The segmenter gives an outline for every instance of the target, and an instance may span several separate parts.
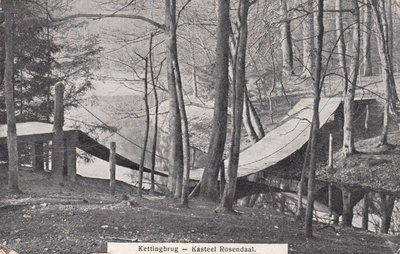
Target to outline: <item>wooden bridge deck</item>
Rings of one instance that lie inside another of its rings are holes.
[[[70,144],[69,140],[76,138],[76,142],[72,145],[75,147],[68,147],[68,149],[78,148],[102,160],[109,161],[109,156],[110,152],[109,148],[101,144],[86,134],[79,130],[65,127],[63,129],[66,142]],[[19,142],[33,145],[38,142],[50,142],[53,138],[53,125],[49,123],[37,122],[25,122],[23,123],[17,123],[17,134]],[[128,168],[135,170],[139,170],[139,164],[130,160],[122,155],[116,154],[116,164]],[[5,145],[7,141],[7,125],[0,125],[0,145]],[[162,176],[168,176],[165,173],[156,171],[155,174]],[[144,168],[144,172],[150,172],[150,169]]]

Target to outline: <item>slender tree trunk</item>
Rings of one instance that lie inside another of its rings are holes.
[[[246,55],[248,27],[247,26],[247,20],[249,8],[251,4],[248,0],[241,0],[239,3],[239,36],[236,66],[237,67],[236,74],[236,84],[233,88],[233,100],[232,104],[233,110],[232,119],[232,136],[229,161],[227,173],[227,180],[223,196],[220,204],[220,208],[229,211],[233,211],[233,204],[236,187],[238,164],[239,160],[240,144],[243,106],[244,90],[246,81],[245,76]]]
[[[275,61],[274,55],[272,51],[271,53],[272,62],[273,68],[272,67],[273,75],[273,80],[271,88],[268,92],[266,92],[268,98],[269,110],[270,119],[271,123],[274,123],[273,118],[273,108],[272,95],[275,89],[277,80]]]
[[[178,188],[175,197],[181,197],[181,204],[188,207],[189,184],[190,178],[189,180],[190,174],[190,165],[191,161],[190,156],[190,149],[189,130],[188,121],[186,113],[183,92],[181,77],[177,54],[176,53],[174,61],[174,66],[176,81],[178,97],[179,109],[180,117],[182,121],[183,130],[182,134],[183,144],[183,156],[184,160],[183,163],[183,167],[182,186],[180,190]]]
[[[170,140],[169,159],[169,173],[167,187],[169,192],[168,195],[173,196],[178,193],[181,194],[181,186],[183,174],[183,154],[182,133],[182,129],[178,102],[178,98],[175,81],[176,81],[174,70],[174,63],[175,55],[177,55],[176,32],[176,4],[175,0],[165,0],[165,31],[167,50],[167,75],[169,99],[169,136]]]
[[[51,110],[51,84],[50,79],[51,81],[52,72],[51,63],[52,65],[51,56],[51,49],[50,42],[51,44],[50,35],[50,27],[46,25],[46,48],[46,59],[48,67],[46,93],[46,118],[47,122],[50,122]],[[51,22],[51,18],[49,13],[47,13],[46,18],[46,22],[50,23]],[[48,9],[48,0],[45,1],[45,7],[47,11]]]
[[[346,52],[345,35],[343,27],[342,1],[343,0],[336,0],[335,3],[336,13],[335,18],[336,28],[336,32],[338,40],[337,49],[338,49],[338,53],[339,67],[340,67],[342,76],[343,76],[344,88],[343,92],[344,96],[345,96],[348,89],[348,80],[349,82],[348,74],[346,58]]]
[[[394,42],[393,33],[394,33],[393,29],[393,23],[392,4],[392,0],[388,0],[387,7],[387,15],[388,33],[388,46],[389,56],[393,63],[394,56],[393,53],[394,46]]]
[[[154,34],[151,34],[150,40],[149,51],[149,58],[150,72],[153,90],[154,95],[155,107],[154,124],[153,129],[154,129],[152,146],[151,163],[151,181],[150,194],[154,195],[155,191],[155,164],[157,143],[158,133],[158,118],[159,106],[159,102],[156,84],[155,82],[153,65],[152,56],[152,52],[153,38]]]
[[[337,11],[335,16],[337,39],[338,37],[338,52],[339,64],[343,78],[342,78],[344,85],[343,91],[344,101],[344,123],[343,128],[344,132],[343,139],[343,152],[346,156],[352,153],[352,134],[351,130],[352,124],[352,114],[351,109],[352,102],[350,97],[349,80],[347,67],[346,56],[346,52],[345,35],[343,27],[342,1],[343,0],[336,0],[335,3],[336,11]]]
[[[388,24],[387,25],[387,32],[388,50],[387,48],[388,54],[388,64],[390,72],[390,77],[389,75],[390,80],[390,84],[391,92],[393,103],[393,109],[397,115],[398,104],[400,103],[400,101],[397,93],[396,86],[394,76],[394,69],[393,65],[394,59],[394,52],[393,54],[394,46],[394,37],[393,39],[394,33],[393,21],[392,6],[392,0],[388,0],[388,3],[386,4],[387,10],[383,15],[384,19],[384,23]]]
[[[4,94],[6,107],[7,121],[7,136],[8,158],[8,188],[12,191],[19,192],[18,181],[18,159],[17,138],[16,121],[15,112],[14,89],[13,79],[14,67],[14,1],[10,0],[3,0],[2,7],[4,11],[5,46],[4,78]]]
[[[229,34],[230,20],[229,18],[230,0],[218,0],[218,20],[217,29],[216,66],[217,70],[214,107],[213,124],[211,136],[207,156],[207,162],[201,181],[201,185],[200,194],[201,196],[215,201],[219,199],[217,186],[218,174],[222,161],[226,138],[227,126],[227,108],[228,102],[227,95],[229,91],[229,72],[228,68],[229,64]]]
[[[193,88],[195,97],[198,97],[198,88],[197,79],[196,62],[195,53],[195,49],[193,45],[194,44],[191,44],[192,56],[192,66],[193,84]]]
[[[383,80],[385,87],[385,94],[384,115],[382,131],[380,139],[380,145],[387,145],[387,137],[389,129],[389,112],[390,106],[396,113],[396,104],[398,101],[393,74],[393,68],[390,56],[389,44],[388,35],[388,26],[386,17],[385,6],[385,1],[371,0],[372,7],[374,12],[375,21],[378,32],[377,33],[378,49],[381,61],[382,67]]]
[[[245,85],[243,108],[243,121],[246,131],[251,138],[252,143],[256,143],[266,135],[264,131],[257,113],[249,98],[248,93],[247,87]],[[257,194],[253,194],[243,198],[246,200],[245,203],[247,207],[254,207],[255,202],[259,195]],[[258,174],[254,174],[251,180],[252,181],[256,181],[258,177]]]
[[[256,133],[259,139],[261,139],[265,136],[265,132],[260,119],[255,108],[248,95],[248,93],[246,93],[248,106],[249,106],[249,110],[251,122]]]
[[[298,184],[297,197],[298,197],[297,202],[296,219],[299,220],[304,216],[305,212],[303,206],[303,198],[305,187],[306,174],[307,170],[309,167],[309,162],[311,146],[312,131],[311,127],[310,132],[309,139],[307,143],[306,151],[304,155],[303,167],[302,168],[300,180]]]
[[[280,27],[281,33],[281,37],[282,63],[282,71],[284,76],[288,76],[294,74],[293,69],[293,51],[291,31],[291,22],[289,17],[287,4],[287,0],[281,0],[280,2],[281,6],[280,8],[281,22],[282,22]]]
[[[251,119],[250,112],[249,100],[247,94],[247,88],[245,87],[244,95],[243,110],[243,120],[244,126],[249,137],[253,144],[259,141],[259,138],[257,134],[254,129]]]
[[[150,118],[150,114],[148,100],[148,58],[144,58],[145,63],[145,67],[144,88],[144,99],[146,116],[145,129],[145,133],[143,146],[142,153],[140,161],[139,170],[139,177],[138,192],[138,196],[142,198],[143,186],[143,174],[145,159],[147,147],[149,132]]]
[[[370,5],[366,4],[363,9],[364,9],[364,22],[363,43],[363,75],[366,76],[372,76],[373,74],[372,62],[371,51],[371,44],[372,24],[373,26],[372,19],[372,9]]]
[[[359,70],[360,41],[360,21],[359,8],[357,0],[353,0],[353,23],[352,52],[350,72],[351,79],[346,84],[344,92],[344,119],[343,132],[344,130],[343,139],[343,152],[345,156],[349,156],[355,152],[354,140],[353,129],[354,105],[354,100],[357,81]],[[345,55],[343,55],[343,59],[345,63]],[[339,8],[341,10],[341,3]],[[343,48],[344,46],[344,39],[343,41]],[[342,0],[336,0],[339,2]],[[341,53],[345,54],[345,51]],[[347,75],[344,76],[347,78]],[[342,32],[343,26],[341,30]]]
[[[305,6],[306,10],[308,13],[306,19],[303,23],[303,76],[306,77],[311,77],[313,73],[314,59],[314,24],[313,5],[314,1],[310,0],[306,0]]]
[[[314,195],[315,176],[316,164],[316,152],[318,140],[319,124],[319,107],[321,87],[322,61],[323,38],[324,34],[323,11],[324,0],[318,0],[317,29],[318,27],[317,42],[316,63],[315,74],[315,78],[313,83],[314,99],[313,111],[312,130],[310,153],[310,166],[308,182],[308,193],[307,198],[308,200],[305,218],[305,234],[307,238],[312,237],[312,219],[313,215]]]
[[[52,160],[52,169],[55,180],[60,183],[63,182],[64,158],[64,134],[63,130],[64,120],[64,104],[63,100],[64,94],[64,87],[62,83],[57,83],[55,89],[54,112],[53,137]]]
[[[363,203],[362,214],[362,228],[366,230],[368,230],[369,214],[369,205],[370,201],[369,194],[367,191],[364,195]]]

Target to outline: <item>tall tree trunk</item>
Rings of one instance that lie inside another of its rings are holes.
[[[175,82],[176,80],[174,70],[174,60],[177,53],[176,26],[176,4],[175,0],[165,0],[165,31],[167,50],[167,75],[169,99],[169,139],[170,143],[169,156],[169,173],[167,187],[169,192],[168,195],[174,197],[178,192],[180,196],[183,173],[183,155],[182,132],[181,120],[180,116],[177,91]]]
[[[175,197],[181,197],[181,204],[184,206],[188,206],[189,185],[190,169],[191,160],[190,157],[190,149],[189,130],[188,121],[186,112],[185,107],[181,77],[177,53],[174,60],[174,68],[176,80],[180,117],[182,121],[183,130],[182,134],[183,144],[183,167],[181,189],[177,189],[177,192],[175,193]]]
[[[291,22],[288,13],[287,0],[281,0],[280,2],[281,6],[280,8],[281,24],[280,28],[281,32],[281,39],[282,61],[282,71],[284,76],[288,76],[294,74],[293,69],[293,51],[291,31]]]
[[[345,35],[343,27],[342,1],[343,0],[336,0],[335,3],[336,13],[335,17],[336,29],[338,44],[338,51],[339,65],[341,70],[342,78],[344,85],[343,91],[344,101],[344,123],[343,128],[344,132],[343,139],[343,154],[348,155],[349,150],[351,155],[352,141],[352,137],[351,128],[352,124],[351,105],[350,94],[348,72],[347,68],[346,55]]]
[[[304,215],[303,200],[304,191],[305,187],[306,173],[309,167],[309,162],[311,146],[312,131],[312,127],[310,130],[309,139],[307,143],[306,152],[305,150],[303,165],[301,173],[300,180],[297,187],[297,202],[296,219],[298,220],[303,219],[302,216]]]
[[[311,77],[313,73],[314,61],[314,24],[313,5],[314,1],[310,0],[306,0],[305,6],[306,10],[308,13],[306,19],[303,23],[303,76],[306,77]]]
[[[154,123],[153,130],[154,130],[153,137],[152,147],[151,162],[151,181],[150,194],[154,195],[155,193],[155,175],[156,153],[157,146],[158,132],[158,120],[159,106],[159,102],[156,84],[155,82],[153,65],[152,56],[152,40],[154,35],[153,34],[151,35],[150,44],[149,61],[150,67],[151,77],[153,89],[155,105]]]
[[[377,33],[378,49],[381,61],[382,67],[383,80],[385,87],[385,94],[384,117],[382,131],[380,139],[380,145],[387,145],[387,137],[389,129],[389,110],[391,107],[395,113],[396,111],[396,103],[398,103],[398,99],[394,79],[393,72],[393,68],[392,61],[390,55],[390,49],[388,31],[388,25],[385,8],[385,1],[371,0],[371,4],[374,12],[375,21],[378,32]]]
[[[343,132],[344,130],[343,139],[343,152],[345,156],[349,156],[355,152],[354,140],[353,129],[354,105],[354,100],[357,81],[359,70],[360,41],[360,21],[359,8],[357,0],[353,0],[353,23],[352,52],[350,71],[350,80],[346,84],[344,92],[344,119]],[[343,54],[343,59],[345,62],[345,57]],[[339,2],[342,0],[336,0]],[[347,75],[344,77],[347,78]],[[345,53],[345,51],[341,53]],[[341,10],[341,3],[340,8]]]
[[[52,169],[55,180],[60,183],[63,182],[64,160],[65,156],[64,155],[64,134],[63,130],[64,120],[64,104],[63,100],[64,94],[64,87],[62,83],[57,83],[55,89],[54,112],[53,134],[52,153]]]
[[[51,66],[52,62],[51,57],[51,47],[50,30],[50,26],[46,26],[45,30],[46,32],[46,59],[48,67],[47,79],[46,94],[46,111],[45,113],[47,122],[50,122],[51,110],[51,82],[50,82],[52,74],[52,70]],[[46,22],[50,23],[51,22],[51,18],[49,13],[47,13],[46,18]],[[48,0],[45,1],[45,7],[47,11],[48,9]],[[45,159],[48,160],[48,158]]]
[[[238,16],[240,24],[239,25],[239,33],[238,48],[236,62],[236,83],[234,88],[233,86],[233,97],[232,106],[233,110],[232,117],[232,135],[230,152],[226,184],[223,196],[220,204],[220,208],[226,210],[233,211],[233,204],[236,187],[238,165],[239,159],[240,145],[242,118],[244,91],[246,81],[245,76],[246,54],[248,29],[247,24],[247,20],[249,8],[252,3],[248,0],[240,0],[239,5],[239,12]]]
[[[219,199],[217,185],[218,177],[218,173],[221,166],[224,149],[225,145],[227,128],[227,113],[228,100],[227,95],[229,91],[229,42],[230,20],[229,18],[230,0],[218,0],[218,20],[217,29],[216,66],[217,70],[214,107],[213,124],[211,136],[207,156],[207,163],[201,179],[200,195],[204,197],[215,201]]]
[[[372,23],[372,9],[370,5],[366,4],[363,9],[364,11],[364,22],[363,43],[363,75],[366,76],[372,76],[373,74],[372,62],[371,51],[371,45]]]
[[[343,94],[345,95],[348,88],[348,74],[346,58],[346,52],[345,35],[343,27],[342,1],[343,0],[336,0],[335,3],[336,13],[335,17],[336,31],[338,43],[337,44],[338,54],[339,66],[341,70],[341,73],[343,77],[344,87]]]
[[[394,40],[393,36],[394,36],[393,26],[393,22],[392,5],[392,0],[388,0],[387,7],[387,15],[388,33],[388,49],[390,58],[392,61],[393,63],[393,57],[394,57],[393,53],[394,45]]]
[[[391,92],[393,100],[393,104],[396,115],[397,113],[396,109],[398,108],[398,104],[400,103],[395,83],[394,76],[394,68],[393,64],[394,60],[394,52],[393,54],[394,46],[394,37],[393,39],[394,33],[393,21],[392,6],[392,0],[388,0],[387,6],[387,10],[384,14],[385,23],[387,24],[388,50],[389,58],[388,56],[389,61],[390,77]]]
[[[157,144],[158,132],[158,118],[159,106],[159,102],[156,84],[155,81],[152,57],[152,52],[153,38],[154,34],[152,33],[150,38],[149,51],[149,58],[150,72],[153,90],[154,96],[155,105],[154,124],[153,129],[154,129],[152,146],[151,163],[151,181],[150,194],[154,195],[155,191],[155,176],[154,178],[155,173],[156,153]]]
[[[314,100],[313,108],[312,131],[310,153],[310,165],[308,183],[308,193],[307,198],[308,200],[305,218],[305,234],[307,238],[312,237],[312,224],[314,197],[315,174],[316,166],[316,148],[318,140],[319,124],[319,107],[321,87],[322,61],[323,38],[324,34],[323,11],[324,0],[318,0],[317,29],[318,27],[317,41],[316,64],[315,72],[315,76],[313,84]]]
[[[144,58],[145,63],[145,67],[144,88],[144,100],[146,116],[145,121],[145,133],[143,146],[142,153],[140,161],[139,170],[139,176],[138,195],[140,197],[142,197],[143,187],[143,174],[145,159],[147,147],[149,132],[150,118],[150,114],[148,100],[148,58]]]
[[[8,188],[12,191],[19,191],[18,182],[18,153],[17,144],[16,121],[15,112],[14,89],[13,79],[14,67],[14,1],[10,0],[3,0],[2,5],[4,12],[5,45],[4,79],[4,91],[7,119],[7,136],[8,158]]]

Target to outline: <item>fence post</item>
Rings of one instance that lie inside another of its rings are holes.
[[[330,132],[329,137],[329,153],[328,166],[331,171],[333,168],[333,136]]]
[[[110,186],[109,184],[110,190],[110,194],[113,195],[115,194],[116,168],[116,143],[111,141],[110,146],[109,165],[110,165],[109,170],[110,168]]]
[[[369,106],[367,103],[366,108],[365,122],[364,125],[365,131],[368,131],[368,127],[369,115]]]
[[[333,136],[331,132],[329,135],[329,156],[328,165],[330,172],[332,172],[333,166]],[[330,183],[328,183],[328,201],[329,213],[329,217],[331,217],[332,213],[332,184]]]

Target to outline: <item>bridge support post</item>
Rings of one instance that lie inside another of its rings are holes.
[[[32,168],[35,170],[40,171],[44,170],[44,157],[43,142],[41,141],[35,141],[31,146],[31,158]]]
[[[395,200],[394,196],[390,195],[391,194],[380,193],[381,203],[381,227],[380,231],[381,233],[385,233],[387,234],[390,228],[393,209]]]
[[[343,205],[342,224],[345,226],[351,227],[352,226],[353,212],[353,208],[351,204],[351,191],[345,187],[342,187],[342,193]]]
[[[367,191],[364,195],[363,205],[362,212],[362,228],[366,230],[368,230],[369,214],[369,205],[370,201],[369,198],[369,194]]]
[[[2,145],[4,144],[0,145],[0,161],[8,161],[8,149],[6,144]]]
[[[115,190],[116,174],[116,143],[111,141],[110,146],[109,164],[110,166],[110,184],[109,186],[110,190],[110,194],[113,195],[115,194]]]

